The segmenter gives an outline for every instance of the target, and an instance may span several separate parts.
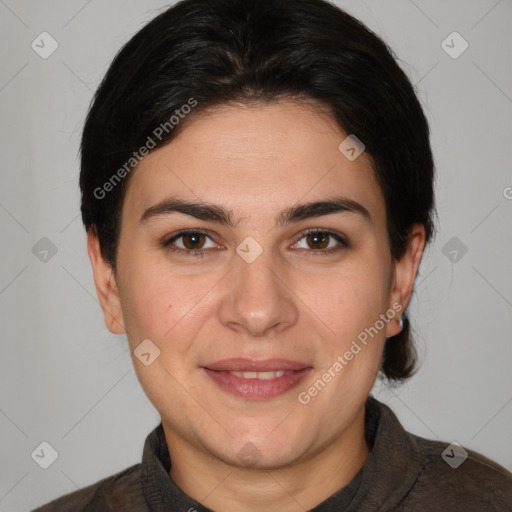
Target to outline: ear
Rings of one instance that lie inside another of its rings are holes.
[[[115,276],[111,265],[105,261],[101,252],[98,236],[90,229],[87,234],[87,244],[89,256],[92,265],[93,273],[97,295],[103,311],[105,324],[110,331],[114,334],[124,334],[125,331],[120,299]]]
[[[402,308],[392,321],[387,324],[386,333],[386,337],[391,337],[397,334],[401,331],[399,320],[402,315],[408,307],[414,287],[414,283],[416,276],[422,257],[425,246],[425,230],[423,224],[413,224],[410,229],[409,233],[407,250],[401,259],[394,263],[394,276],[391,290],[389,306],[391,309],[393,304],[400,304]]]

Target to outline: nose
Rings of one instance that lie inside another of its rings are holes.
[[[238,332],[243,332],[255,337],[259,337],[280,332],[296,324],[298,319],[298,310],[295,296],[284,272],[271,253],[263,252],[254,262],[248,263],[236,255],[233,269],[228,275],[229,282],[219,311],[221,323]]]

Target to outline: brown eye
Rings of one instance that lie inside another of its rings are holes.
[[[318,255],[336,252],[349,247],[349,244],[343,236],[334,232],[316,229],[303,234],[299,241],[294,244],[294,248],[302,249],[306,249],[312,254],[317,253]]]
[[[320,250],[324,249],[329,245],[329,241],[330,237],[327,233],[317,232],[319,233],[311,233],[307,235],[306,240],[309,247],[315,249],[320,249]]]
[[[188,233],[182,235],[183,244],[185,248],[192,250],[201,249],[205,242],[206,236],[202,233],[196,233],[192,232]]]
[[[162,245],[165,249],[169,249],[178,252],[196,256],[202,255],[206,251],[217,247],[215,243],[208,234],[198,231],[188,230],[190,231],[181,231],[170,239],[162,241]]]

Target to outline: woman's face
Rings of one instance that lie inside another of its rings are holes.
[[[171,143],[149,154],[132,174],[123,205],[116,278],[110,290],[99,292],[111,331],[127,333],[134,364],[141,385],[160,414],[167,435],[173,435],[197,449],[230,464],[272,468],[306,459],[339,438],[360,416],[379,369],[385,338],[398,332],[399,311],[406,307],[423,247],[420,234],[417,249],[394,266],[389,253],[384,200],[366,153],[354,159],[350,150],[344,154],[338,148],[346,137],[328,116],[303,103],[288,100],[256,106],[226,106],[208,111],[192,120]],[[92,256],[96,280],[108,268]]]

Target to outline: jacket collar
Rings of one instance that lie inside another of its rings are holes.
[[[350,483],[313,509],[312,512],[326,512],[334,510],[346,510],[347,512],[385,510],[391,509],[404,498],[415,482],[422,465],[414,436],[406,432],[390,408],[370,396],[366,403],[365,428],[366,439],[371,449],[370,453],[362,469]],[[140,475],[142,490],[151,512],[165,512],[169,510],[194,510],[198,512],[212,512],[191,498],[178,488],[169,475],[171,463],[162,424],[161,422],[147,437],[144,447]]]

